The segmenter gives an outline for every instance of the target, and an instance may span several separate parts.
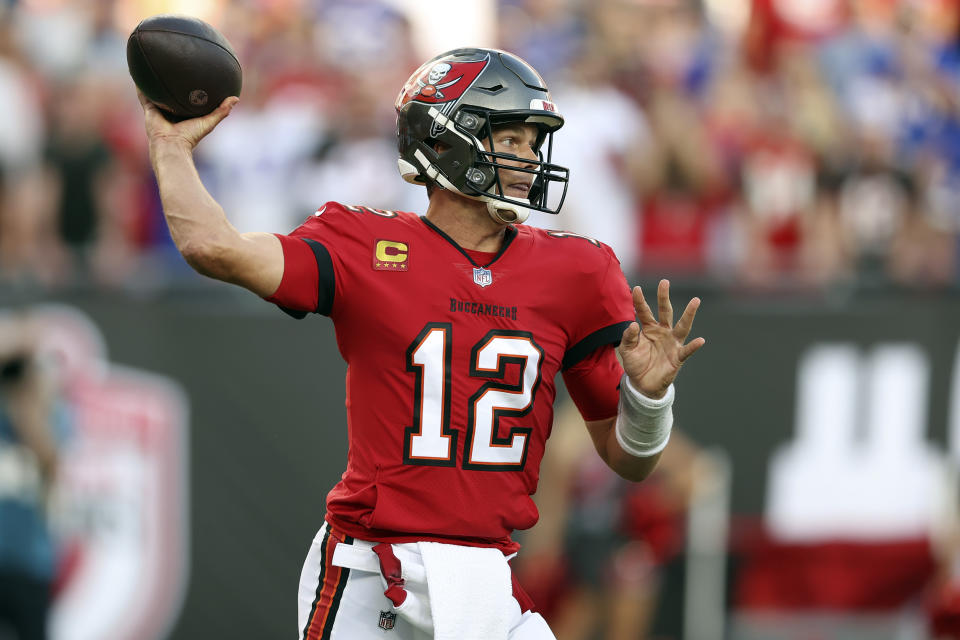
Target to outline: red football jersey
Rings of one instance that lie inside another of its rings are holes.
[[[269,299],[289,311],[324,313],[333,319],[339,349],[348,364],[346,389],[349,441],[347,470],[327,498],[327,521],[355,538],[394,542],[430,540],[517,550],[510,533],[531,527],[539,517],[533,501],[541,458],[551,429],[556,373],[575,365],[600,346],[617,343],[634,315],[631,293],[611,248],[582,236],[519,225],[509,228],[501,251],[495,255],[466,252],[428,220],[414,214],[345,206],[330,202],[288,236],[279,236],[284,250],[285,270],[279,290]],[[618,373],[609,382],[616,387]]]

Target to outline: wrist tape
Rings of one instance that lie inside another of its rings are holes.
[[[633,388],[626,373],[621,380],[619,409],[615,427],[615,433],[618,443],[625,452],[637,457],[649,457],[662,451],[669,440],[673,421],[672,406],[675,394],[674,387],[672,383],[662,399],[651,399]]]

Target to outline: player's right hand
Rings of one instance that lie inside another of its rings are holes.
[[[144,110],[146,131],[151,148],[158,144],[169,143],[184,145],[191,150],[225,118],[239,101],[238,97],[232,96],[227,98],[213,111],[205,116],[190,119],[175,123],[168,121],[163,115],[158,107],[151,102],[142,92],[138,90],[138,97]]]

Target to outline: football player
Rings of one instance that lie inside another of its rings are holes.
[[[328,202],[289,235],[237,232],[201,183],[190,155],[196,144],[227,116],[238,100],[230,97],[210,115],[172,125],[142,96],[151,157],[171,235],[187,262],[202,274],[244,287],[297,317],[315,312],[332,318],[339,348],[347,362],[348,460],[341,482],[328,494],[325,522],[308,553],[300,581],[298,631],[302,638],[344,640],[382,639],[385,628],[396,638],[553,639],[553,635],[512,576],[507,560],[519,549],[510,534],[534,526],[539,515],[530,496],[536,491],[539,465],[551,427],[556,375],[561,372],[601,458],[621,476],[639,482],[652,470],[671,433],[673,381],[684,361],[705,343],[702,337],[686,342],[700,300],[693,298],[675,325],[667,280],[660,282],[655,316],[637,286],[631,293],[614,254],[604,243],[572,234],[544,231],[521,224],[531,210],[557,213],[566,187],[567,170],[551,163],[552,138],[564,121],[539,74],[519,57],[494,49],[458,49],[435,57],[414,72],[397,97],[399,168],[404,179],[427,187],[430,200],[425,216]]]

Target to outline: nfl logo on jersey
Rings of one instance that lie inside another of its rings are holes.
[[[391,630],[394,628],[396,619],[396,614],[392,612],[386,611],[380,611],[379,628],[386,630]]]
[[[486,287],[492,283],[492,272],[488,269],[481,267],[475,267],[473,270],[473,279],[476,284],[482,287]]]

